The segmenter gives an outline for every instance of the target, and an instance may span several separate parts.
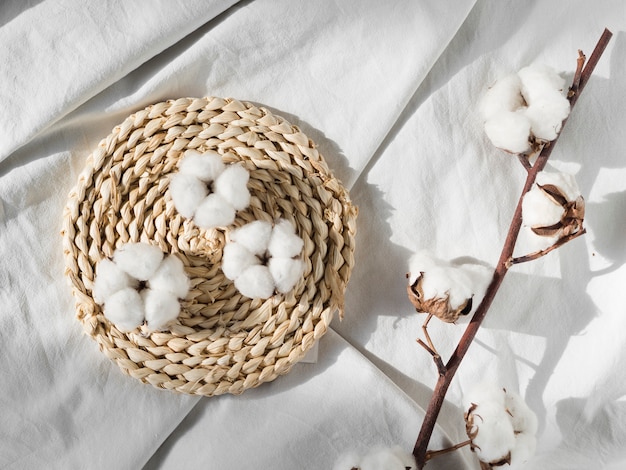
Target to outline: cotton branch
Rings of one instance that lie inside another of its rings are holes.
[[[509,228],[500,257],[482,302],[478,307],[456,348],[445,366],[444,373],[439,375],[431,400],[426,412],[413,452],[419,469],[423,469],[427,460],[427,448],[448,389],[455,374],[478,331],[510,266],[514,249],[522,224],[522,201],[524,196],[532,187],[539,172],[543,170],[561,133],[548,145],[544,146],[533,166],[525,166],[527,170],[527,177]],[[590,78],[612,35],[606,28],[585,66],[585,56],[579,51],[576,73],[568,97],[572,109]],[[566,124],[567,118],[562,125]]]

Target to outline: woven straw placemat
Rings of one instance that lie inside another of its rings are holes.
[[[289,371],[326,331],[336,311],[343,315],[343,297],[353,264],[356,211],[343,184],[334,178],[312,141],[296,127],[266,109],[235,99],[209,98],[186,98],[154,104],[128,117],[90,154],[65,207],[62,235],[67,274],[76,300],[77,317],[105,354],[130,376],[160,388],[201,395],[238,394]],[[150,243],[180,258],[191,281],[191,291],[181,303],[181,315],[166,331],[149,333],[143,327],[124,334],[104,317],[101,306],[92,299],[95,266],[102,258],[110,258],[117,247],[129,242]],[[220,269],[223,248],[230,230],[254,220],[275,221],[281,217],[290,221],[304,242],[305,275],[291,292],[262,300],[243,297]],[[225,163],[240,162],[250,173],[251,206],[237,214],[233,227],[203,230],[177,212],[168,191],[169,179],[187,149],[219,151]]]

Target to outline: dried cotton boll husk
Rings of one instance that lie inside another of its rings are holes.
[[[104,316],[115,325],[120,331],[125,332],[131,331],[138,327],[143,323],[144,317],[144,306],[143,301],[139,293],[133,288],[125,288],[108,297],[104,306]]]
[[[280,219],[275,225],[272,232],[268,247],[269,254],[273,257],[288,258],[292,258],[300,254],[302,250],[304,242],[299,236],[295,234],[295,228],[287,219]]]
[[[228,279],[233,280],[237,278],[247,269],[252,266],[261,264],[261,260],[256,256],[242,244],[238,243],[229,243],[224,247],[221,268],[224,274]]]
[[[128,243],[116,249],[113,258],[118,267],[132,277],[140,281],[146,281],[156,272],[163,258],[163,252],[156,246],[144,243]]]
[[[230,232],[229,236],[230,240],[242,245],[255,255],[263,255],[268,248],[269,243],[272,232],[272,223],[265,221],[257,220],[244,225],[237,229]]]
[[[200,204],[209,192],[206,184],[195,176],[181,173],[171,174],[169,181],[169,189],[172,200],[177,211],[184,217],[191,218]]]
[[[206,197],[200,204],[196,210],[194,217],[195,224],[201,228],[208,229],[227,226],[231,224],[235,221],[235,210],[232,205],[231,205],[219,195],[214,193]]]
[[[521,112],[501,112],[494,115],[485,122],[485,132],[488,137],[495,146],[510,153],[519,154],[529,151],[531,147],[529,138],[531,127],[531,123],[527,116]]]
[[[213,190],[225,200],[236,210],[244,210],[250,203],[250,194],[247,185],[249,178],[249,172],[241,165],[234,164],[227,167],[219,177],[215,181],[213,185]]]
[[[172,254],[164,258],[156,272],[148,281],[148,285],[151,289],[166,292],[171,294],[178,298],[184,299],[186,297],[190,287],[190,282],[185,270],[183,262],[177,257]]]
[[[143,299],[145,311],[145,318],[149,331],[157,331],[162,329],[169,323],[177,318],[180,312],[180,304],[176,296],[168,292],[151,289],[144,289],[141,293],[141,298]]]
[[[107,259],[103,259],[96,265],[96,273],[92,295],[97,304],[103,304],[108,297],[125,288],[135,288],[139,283],[122,270],[113,262]]]
[[[234,281],[235,286],[242,295],[252,298],[256,298],[267,299],[273,295],[275,286],[274,282],[268,267],[261,265],[256,265],[247,269],[239,276]]]
[[[278,258],[274,257],[269,260],[268,266],[278,292],[285,294],[292,290],[302,276],[304,271],[304,264],[302,260],[289,258]]]
[[[202,154],[195,150],[187,150],[179,166],[180,173],[187,175],[193,176],[204,182],[209,182],[213,181],[221,175],[225,168],[225,165],[221,157],[217,152],[209,151]]]

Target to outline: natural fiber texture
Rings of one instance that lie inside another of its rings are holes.
[[[160,388],[201,395],[238,394],[289,371],[327,330],[336,310],[342,315],[344,293],[353,265],[356,210],[342,184],[334,178],[312,142],[299,129],[265,109],[235,100],[212,97],[160,102],[130,116],[107,137],[90,156],[64,211],[63,235],[66,270],[76,299],[77,315],[87,333],[95,339],[103,353],[131,376]],[[129,333],[122,333],[104,317],[101,307],[94,302],[92,295],[95,265],[122,244],[137,241],[153,244],[181,259],[193,285],[177,321],[167,331],[150,334],[141,328]],[[220,270],[222,251],[230,230],[254,220],[274,221],[281,217],[290,220],[304,243],[305,276],[288,295],[277,294],[265,301],[242,296]],[[204,231],[177,213],[168,190],[169,179],[187,149],[217,150],[226,163],[241,162],[250,173],[248,187],[252,195],[250,207],[238,213],[233,226]]]

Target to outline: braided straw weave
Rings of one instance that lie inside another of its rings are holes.
[[[64,210],[63,236],[66,271],[76,300],[77,316],[88,334],[96,340],[102,352],[130,376],[160,388],[201,395],[238,394],[289,371],[327,330],[335,311],[343,315],[343,296],[353,265],[356,210],[342,184],[334,178],[312,142],[295,126],[263,108],[235,100],[211,97],[198,99],[186,98],[154,104],[126,118],[90,155]],[[181,315],[166,331],[149,333],[143,327],[124,334],[107,320],[91,295],[96,264],[124,243],[149,242],[182,259],[192,287],[186,299],[181,302]],[[289,294],[276,294],[267,300],[244,298],[220,271],[222,251],[230,230],[254,220],[276,221],[280,217],[290,220],[304,244],[305,275]],[[168,190],[169,179],[187,149],[218,150],[226,163],[241,162],[250,173],[251,206],[239,212],[232,227],[204,230],[176,212]]]

